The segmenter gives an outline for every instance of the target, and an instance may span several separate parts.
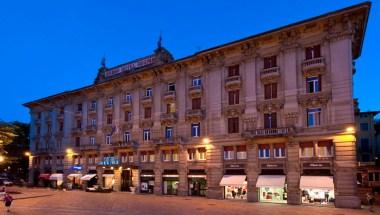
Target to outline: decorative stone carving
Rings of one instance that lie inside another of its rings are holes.
[[[289,49],[298,47],[298,41],[300,37],[300,33],[298,29],[294,29],[287,31],[282,31],[284,32],[280,33],[279,40],[280,38],[280,42],[282,45],[281,50],[284,51],[289,50]]]
[[[266,100],[258,102],[257,106],[257,110],[261,112],[274,112],[278,111],[282,109],[284,105],[284,99],[273,99],[271,100]]]
[[[299,114],[298,112],[287,112],[289,113],[285,113],[285,122],[286,126],[294,126],[297,122]]]
[[[278,82],[278,81],[280,77],[280,68],[278,67],[272,67],[274,68],[262,69],[261,73],[260,71],[260,76],[262,83],[266,84],[269,83],[273,83]]]
[[[203,120],[204,114],[203,115],[203,111],[202,109],[198,109],[192,110],[194,109],[190,109],[186,111],[186,121],[189,122],[193,123],[197,122],[201,122],[199,121]]]
[[[239,116],[244,113],[245,107],[245,105],[239,104],[237,105],[227,105],[223,107],[222,111],[224,116],[229,117],[235,117]]]
[[[144,119],[140,121],[140,128],[149,128],[153,126],[153,120],[151,119]]]
[[[172,125],[176,123],[177,121],[177,114],[175,113],[162,113],[160,117],[161,119],[161,125]]]
[[[133,123],[131,122],[124,122],[122,125],[122,130],[125,130],[123,131],[128,130],[132,129],[133,125]]]
[[[253,130],[256,128],[257,120],[257,118],[251,117],[249,118],[243,119],[244,125],[243,123],[244,127],[244,131],[248,131]]]
[[[225,88],[228,90],[232,90],[239,89],[241,88],[242,80],[241,82],[241,77],[239,76],[234,76],[230,77],[227,77],[225,80]]]
[[[312,107],[321,106],[325,106],[327,103],[331,98],[331,91],[326,91],[322,92],[302,94],[298,96],[298,102],[301,106],[306,107]]]

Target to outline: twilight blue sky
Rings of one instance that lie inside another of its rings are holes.
[[[13,0],[0,2],[0,119],[8,121],[18,120],[25,122],[29,121],[28,109],[23,107],[23,103],[67,90],[78,88],[92,83],[95,77],[103,54],[107,59],[107,66],[112,66],[150,54],[155,48],[159,33],[163,32],[163,44],[177,59],[192,54],[197,51],[225,43],[345,7],[362,2],[357,0],[331,0],[327,1],[315,0],[262,1],[238,0],[229,1],[225,0],[152,1],[144,0],[135,1],[119,0],[110,1],[100,0],[54,0]],[[362,56],[357,60],[357,72],[354,78],[354,95],[359,98],[361,110],[380,110],[379,82],[380,72],[378,65],[378,50],[380,50],[380,14],[379,3],[375,1],[372,5]]]

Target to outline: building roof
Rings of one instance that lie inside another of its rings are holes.
[[[365,18],[360,29],[359,35],[356,42],[353,46],[353,49],[356,43],[357,49],[353,54],[354,60],[360,56],[366,30],[371,2],[366,1],[362,3],[331,12],[304,20],[260,33],[247,37],[234,41],[197,52],[191,55],[163,64],[135,71],[129,72],[125,75],[130,75],[136,73],[170,64],[182,63],[199,56],[218,51],[219,49],[226,48],[238,45],[254,39],[292,29],[293,28],[326,19],[332,16],[338,16],[352,12],[359,12],[363,13]],[[105,81],[100,83],[96,83],[73,90],[66,91],[53,95],[43,98],[28,102],[22,105],[30,108],[34,106],[37,106],[43,102],[71,94],[80,92],[80,91],[101,85],[105,83],[121,77],[122,76],[115,76],[114,78],[110,78]],[[111,68],[112,69],[129,63],[125,63]]]

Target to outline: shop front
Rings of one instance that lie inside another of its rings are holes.
[[[205,170],[201,170],[196,169],[192,170],[189,170],[188,179],[188,195],[191,196],[204,196],[206,195],[207,179],[206,180],[207,176]]]
[[[72,173],[68,175],[67,178],[68,179],[67,186],[68,189],[76,189],[80,188],[81,184],[81,180],[80,179],[82,176],[82,174],[78,173]]]
[[[81,177],[81,181],[83,182],[83,186],[86,188],[92,187],[97,184],[98,181],[97,172],[96,170],[90,170],[89,169],[88,174],[87,174]]]
[[[103,188],[108,189],[113,189],[114,183],[115,183],[115,179],[114,170],[112,169],[105,169],[103,172],[102,176],[102,180]]]
[[[281,203],[287,203],[287,195],[285,181],[286,176],[284,175],[259,175],[257,180],[256,187],[257,187],[259,191],[258,196],[259,194],[259,200],[260,202]]]
[[[247,199],[247,184],[245,170],[243,169],[239,169],[244,166],[240,164],[229,164],[231,165],[226,165],[225,175],[224,175],[221,180],[219,185],[223,187],[224,194],[224,198],[226,199],[230,199],[245,200]]]
[[[164,170],[162,177],[163,185],[163,194],[166,195],[178,195],[179,175],[177,170]]]
[[[62,186],[63,182],[63,174],[61,173],[55,173],[51,175],[50,175],[49,179],[51,183],[51,187],[54,188],[60,188]]]
[[[154,182],[155,178],[154,171],[152,170],[141,170],[140,175],[140,193],[144,193],[153,194],[154,190]]]
[[[44,187],[48,187],[50,184],[50,175],[52,174],[48,173],[40,173],[38,179],[39,177],[39,185]]]
[[[124,169],[122,169],[121,176],[121,186],[120,190],[126,192],[131,192],[133,188],[132,179],[132,168],[128,167]]]
[[[302,164],[303,168],[303,173],[300,179],[301,199],[302,204],[326,205],[332,204],[335,202],[334,183],[333,177],[331,174],[331,164],[328,162],[306,162]]]

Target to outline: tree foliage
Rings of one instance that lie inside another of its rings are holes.
[[[0,121],[0,148],[1,152],[0,153],[4,153],[4,146],[5,146],[11,143],[17,135],[15,129],[16,129],[14,125],[3,122]]]

